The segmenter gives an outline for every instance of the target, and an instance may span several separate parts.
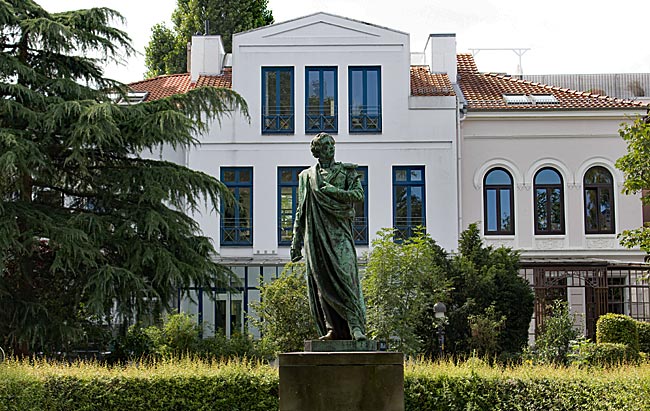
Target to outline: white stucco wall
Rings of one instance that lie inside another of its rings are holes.
[[[407,34],[326,14],[318,14],[234,35],[233,45],[233,88],[247,100],[250,114],[250,123],[240,113],[215,124],[206,135],[200,136],[201,145],[189,152],[189,166],[218,177],[222,166],[253,166],[253,220],[254,234],[252,247],[221,247],[219,243],[219,216],[206,210],[196,217],[205,234],[213,238],[222,257],[264,259],[274,255],[286,261],[289,247],[277,245],[277,168],[285,166],[309,166],[315,163],[308,147],[314,134],[305,134],[305,67],[329,66],[338,68],[338,133],[334,134],[337,145],[336,161],[356,163],[368,167],[368,221],[371,240],[378,229],[392,226],[392,165],[425,166],[426,220],[429,232],[446,249],[455,249],[457,245],[458,225],[456,142],[456,97],[410,97],[410,65],[409,38]],[[382,133],[348,134],[348,70],[349,66],[381,66]],[[295,125],[293,134],[271,135],[261,133],[262,67],[289,66],[294,67],[294,91]],[[358,247],[360,256],[368,247]]]
[[[639,260],[642,254],[637,251],[624,249],[619,245],[615,234],[585,235],[584,214],[583,177],[588,168],[597,165],[603,166],[611,172],[614,179],[615,232],[640,226],[642,222],[641,208],[638,196],[622,195],[623,174],[613,165],[626,151],[625,143],[617,136],[620,123],[628,120],[629,113],[608,111],[531,113],[511,113],[470,112],[462,123],[462,171],[463,225],[480,221],[482,230],[483,210],[483,178],[488,170],[498,166],[509,169],[515,181],[515,236],[485,236],[487,243],[502,244],[523,250],[524,255],[546,257],[568,257],[573,256]],[[565,235],[534,235],[533,184],[534,174],[544,166],[554,167],[562,175],[564,187]]]

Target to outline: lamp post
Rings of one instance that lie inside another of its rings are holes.
[[[444,324],[446,317],[446,305],[441,302],[437,302],[434,306],[434,314],[437,324],[437,333],[438,341],[440,349],[440,357],[444,356],[444,347],[445,339]]]

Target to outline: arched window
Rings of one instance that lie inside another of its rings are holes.
[[[513,180],[510,174],[505,170],[501,168],[496,168],[489,171],[484,178],[484,231],[486,235],[514,235],[514,209]]]
[[[534,204],[535,226],[535,234],[541,235],[556,234],[565,234],[563,195],[563,183],[561,175],[554,168],[543,168],[536,173],[534,179]]]
[[[614,203],[613,178],[610,172],[605,168],[601,166],[596,166],[589,169],[584,177],[585,234],[611,234],[615,232],[614,221]]]

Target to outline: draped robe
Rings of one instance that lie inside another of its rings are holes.
[[[328,169],[322,169],[319,163],[299,173],[298,206],[293,234],[304,238],[307,284],[311,312],[316,321],[319,333],[324,336],[329,330],[333,330],[336,339],[351,339],[352,329],[357,328],[365,335],[365,307],[358,274],[357,259],[352,230],[354,211],[352,202],[363,201],[363,189],[354,164],[335,163]],[[334,192],[326,193],[321,188],[326,182],[337,188]]]

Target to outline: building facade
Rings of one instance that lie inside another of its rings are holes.
[[[234,35],[232,56],[224,53],[219,36],[193,36],[188,74],[163,76],[131,84],[132,90],[146,93],[146,101],[205,85],[231,87],[247,100],[250,120],[235,112],[199,137],[201,145],[182,152],[163,148],[162,156],[219,178],[231,191],[240,207],[222,207],[221,214],[205,210],[194,215],[204,233],[214,239],[220,262],[231,267],[243,281],[239,292],[191,289],[192,299],[178,297],[180,309],[229,334],[238,331],[258,332],[245,325],[253,302],[259,300],[259,286],[277,277],[288,260],[299,171],[313,164],[308,142],[321,131],[336,137],[337,161],[357,164],[365,190],[365,201],[356,208],[354,232],[360,259],[370,248],[374,233],[385,227],[394,227],[398,236],[408,236],[418,226],[425,226],[433,238],[448,251],[456,248],[459,234],[469,223],[479,222],[486,242],[521,249],[525,264],[522,272],[535,288],[548,271],[538,269],[548,263],[572,263],[572,269],[599,263],[609,268],[614,261],[637,265],[643,261],[643,253],[618,247],[616,233],[642,224],[640,199],[620,194],[622,176],[612,165],[626,148],[617,133],[619,123],[647,111],[643,104],[589,95],[478,72],[470,55],[457,55],[454,34],[431,34],[418,65],[412,65],[409,34],[325,13],[316,14]],[[579,285],[563,294],[577,311],[587,312],[591,295],[585,291],[589,276],[576,277]],[[536,312],[538,323],[543,320],[543,303]],[[647,310],[648,296],[643,294],[642,310]],[[562,284],[568,283],[566,268]]]

